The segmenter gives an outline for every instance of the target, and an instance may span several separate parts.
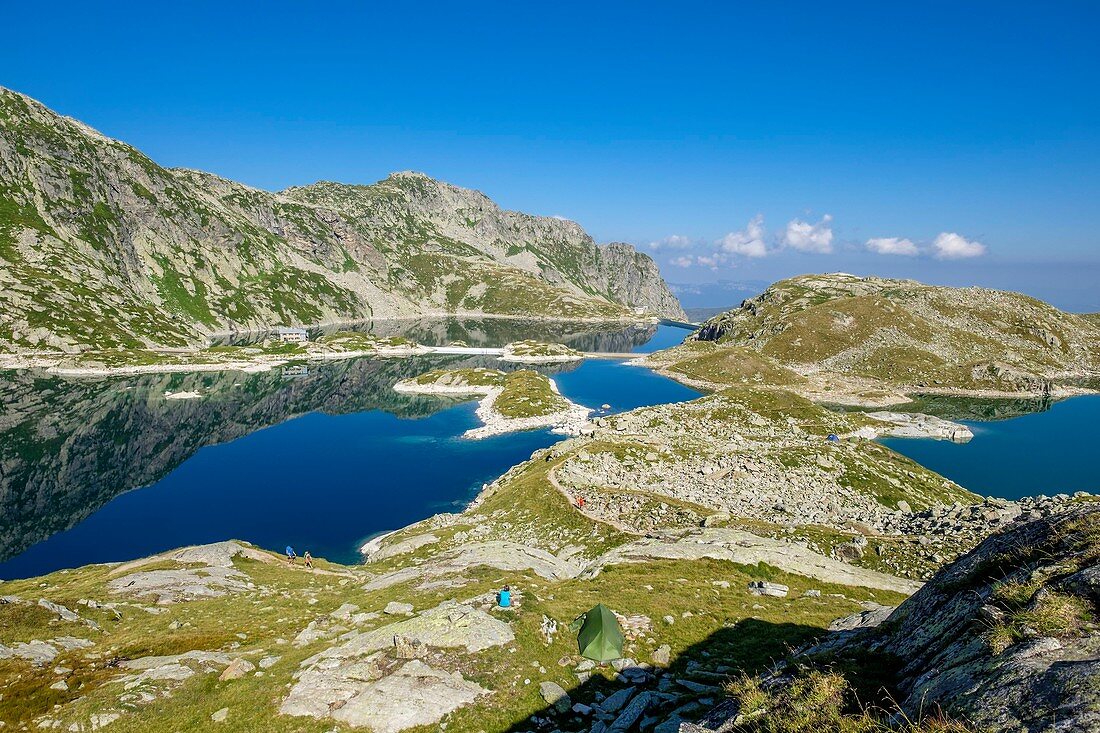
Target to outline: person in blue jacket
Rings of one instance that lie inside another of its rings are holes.
[[[285,551],[288,561],[288,563],[293,564],[296,557],[296,554],[293,548],[288,544]]]
[[[506,586],[498,592],[498,602],[500,607],[507,608],[511,606],[511,593],[510,586]]]

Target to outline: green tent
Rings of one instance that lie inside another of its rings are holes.
[[[622,657],[624,638],[617,619],[612,611],[601,603],[591,609],[573,622],[571,629],[575,630],[579,629],[578,638],[579,653],[584,657],[599,662],[611,661]]]

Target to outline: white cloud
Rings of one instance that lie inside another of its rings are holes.
[[[669,260],[669,264],[680,267],[686,268],[692,266],[694,260],[689,256],[680,256]]]
[[[722,255],[717,253],[713,255],[701,255],[696,257],[696,263],[701,266],[707,267],[713,270],[717,270],[719,266],[725,262],[726,258]]]
[[[893,237],[875,238],[869,239],[866,243],[867,249],[878,254],[891,255],[914,256],[918,254],[918,248],[910,239]]]
[[[722,252],[754,258],[763,257],[768,253],[764,239],[764,222],[763,215],[758,214],[751,219],[743,230],[731,232],[727,234],[715,243]]]
[[[968,240],[957,233],[943,232],[938,235],[933,243],[934,252],[936,257],[942,259],[957,259],[977,257],[986,253],[986,246],[978,241]]]
[[[832,245],[833,235],[831,227],[832,215],[826,214],[818,223],[814,224],[796,219],[789,222],[783,240],[784,245],[800,251],[827,254],[833,251]]]
[[[688,236],[673,234],[661,240],[654,241],[649,243],[648,247],[653,250],[674,249],[686,249],[691,247],[694,243]]]

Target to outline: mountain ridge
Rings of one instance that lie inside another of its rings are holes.
[[[961,288],[928,285],[914,280],[875,278],[838,273],[822,275],[804,275],[779,281],[735,309],[709,319],[693,338],[723,347],[747,348],[805,376],[830,374],[913,388],[979,391],[1049,393],[1068,380],[1100,373],[1100,330],[1093,319],[1062,311],[1040,300],[1019,293],[975,287]]]
[[[637,311],[679,319],[684,314],[649,257],[624,244],[597,245],[577,223],[502,210],[485,195],[410,172],[397,173],[370,185],[320,182],[272,193],[192,168],[163,168],[132,146],[106,136],[23,95],[0,87],[0,326],[0,347],[6,350],[167,347],[199,346],[212,333],[327,322],[451,313],[595,319],[629,318]]]

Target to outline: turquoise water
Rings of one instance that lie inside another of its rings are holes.
[[[279,550],[286,545],[337,561],[354,562],[365,537],[409,524],[438,512],[459,510],[480,488],[535,451],[563,439],[545,430],[508,434],[474,442],[458,436],[478,424],[474,404],[399,395],[390,388],[397,379],[438,366],[501,365],[490,359],[452,358],[362,360],[313,368],[305,376],[220,374],[177,375],[78,382],[11,376],[4,399],[30,415],[40,403],[40,416],[6,435],[3,459],[17,469],[0,478],[0,497],[5,498],[3,536],[7,558],[0,566],[1,578],[25,577],[89,563],[132,559],[183,545],[236,538]],[[568,398],[595,409],[609,403],[612,412],[695,398],[698,393],[650,371],[615,361],[592,360],[548,369]],[[645,334],[661,343],[681,340],[688,332],[664,325]],[[606,339],[619,347],[646,349],[646,340],[633,331]],[[203,399],[172,402],[161,397],[167,389],[196,389]]]
[[[1039,412],[1026,413],[1027,405],[1006,401],[955,402],[940,410],[929,410],[950,418],[961,414],[995,416],[1006,407],[1012,417],[988,421],[962,419],[974,433],[974,440],[964,444],[922,439],[885,439],[883,443],[978,494],[1013,499],[1040,494],[1072,493],[1082,491],[1100,494],[1100,395],[1090,395],[1053,403],[1030,403]]]

